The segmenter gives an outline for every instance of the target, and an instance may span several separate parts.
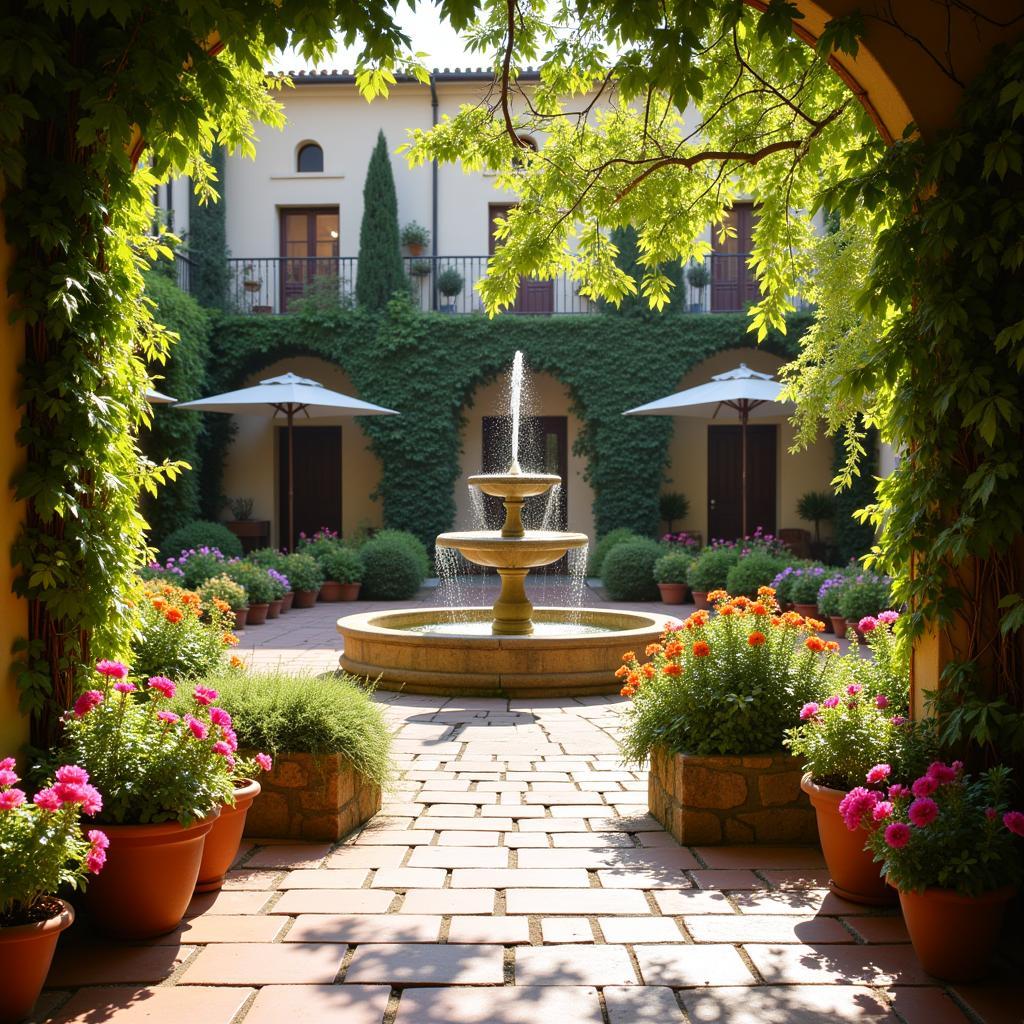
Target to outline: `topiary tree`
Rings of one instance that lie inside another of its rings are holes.
[[[605,556],[602,568],[602,581],[611,599],[619,601],[637,601],[656,600],[659,595],[654,576],[654,566],[665,552],[655,540],[639,538],[619,543]]]
[[[414,596],[423,582],[422,567],[418,553],[405,541],[392,537],[372,539],[360,549],[359,554],[363,564],[363,595],[368,599],[391,600],[406,600]]]
[[[396,293],[406,289],[406,279],[401,256],[396,194],[389,152],[384,134],[380,131],[368,167],[363,193],[364,206],[360,232],[359,256],[355,291],[358,304],[370,310],[382,310]]]

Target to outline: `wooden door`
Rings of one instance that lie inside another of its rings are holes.
[[[735,235],[719,242],[717,229],[712,229],[711,290],[711,312],[720,312],[745,310],[749,304],[758,300],[760,294],[753,272],[747,265],[752,246],[752,231],[756,215],[752,203],[735,203],[726,216],[726,225],[734,229]]]
[[[740,425],[708,425],[708,538],[734,541],[742,535],[741,495],[742,491],[742,441]],[[777,449],[777,426],[759,424],[747,426],[747,533],[752,534],[759,525],[765,532],[774,533],[776,528]]]
[[[294,528],[296,541],[301,533],[311,535],[324,526],[341,533],[342,519],[342,428],[338,426],[318,426],[296,425],[293,429],[294,463]],[[278,471],[279,545],[288,546],[288,446],[287,427],[277,427]]]
[[[537,280],[521,276],[519,283],[516,299],[508,311],[515,313],[550,314],[554,311],[553,280]],[[504,219],[516,204],[489,204],[488,254],[493,255],[498,245],[495,235],[495,219]]]
[[[337,207],[319,208],[293,208],[280,210],[281,300],[281,313],[287,312],[290,302],[303,296],[314,279],[321,275],[339,275],[339,212]]]

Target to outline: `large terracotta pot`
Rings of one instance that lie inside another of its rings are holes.
[[[669,604],[680,604],[685,603],[687,587],[684,583],[659,583],[657,584],[661,597],[662,603]]]
[[[961,895],[953,890],[927,889],[918,893],[899,891],[899,897],[906,925],[918,960],[928,973],[945,981],[964,982],[980,979],[993,968],[995,950],[1007,906],[1017,893],[1014,887],[1007,886],[973,897]]]
[[[361,589],[361,582],[351,583],[339,584],[340,590],[340,601],[353,601],[357,600]]]
[[[259,782],[247,779],[236,783],[234,806],[222,805],[220,814],[205,839],[198,879],[195,888],[198,893],[221,889],[227,871],[234,860],[240,845],[248,810],[261,789]]]
[[[291,610],[295,596],[294,591],[288,591],[284,596],[282,600],[281,615]]]
[[[0,987],[0,1024],[16,1024],[29,1016],[42,988],[51,965],[59,935],[74,921],[74,911],[68,903],[53,896],[54,915],[42,921],[9,927],[0,927],[0,962],[2,969],[3,983]]]
[[[252,603],[249,607],[246,620],[247,625],[261,625],[266,623],[269,610],[269,603],[262,603],[258,604]]]
[[[292,607],[296,609],[306,609],[314,607],[317,599],[317,590],[296,590],[294,593],[293,603]]]
[[[235,610],[233,613],[235,617],[235,630],[236,632],[244,630],[247,618],[248,608],[242,608],[244,609]]]
[[[819,619],[819,613],[816,604],[794,603],[794,610],[800,615],[805,618]]]
[[[698,610],[710,610],[710,605],[707,599],[707,592],[703,592],[695,590],[691,590],[691,596],[695,605]]]
[[[202,857],[204,841],[220,812],[219,807],[212,815],[187,827],[175,822],[146,825],[101,825],[110,840],[105,867],[88,885],[83,900],[91,918],[101,930],[114,936],[133,939],[149,938],[172,931],[180,922],[194,891]]]
[[[801,779],[801,787],[809,796],[816,813],[820,841],[830,876],[829,887],[837,895],[852,902],[869,905],[884,905],[894,902],[893,892],[880,873],[880,865],[873,860],[873,855],[865,850],[865,833],[860,829],[850,832],[839,813],[838,807],[847,792],[816,785],[807,773]]]
[[[319,600],[323,602],[336,602],[342,600],[342,584],[335,581],[327,580],[321,586],[319,593]]]
[[[283,604],[283,598],[269,602],[267,617],[269,619],[275,619],[280,616]]]
[[[834,615],[829,617],[832,629],[838,638],[845,638],[847,629],[846,621],[844,617]]]

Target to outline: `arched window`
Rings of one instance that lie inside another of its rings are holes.
[[[324,166],[323,151],[320,145],[311,142],[303,144],[298,150],[297,159],[297,171],[301,173],[312,172],[323,172]]]

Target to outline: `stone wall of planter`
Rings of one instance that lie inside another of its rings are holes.
[[[333,841],[339,839],[374,815],[381,808],[381,790],[357,771],[343,755],[314,755],[299,753],[280,753],[275,755],[273,770],[260,776],[262,791],[250,808],[244,834],[254,837]]]
[[[801,769],[797,759],[785,754],[754,756],[706,756],[674,754],[656,750],[652,753],[649,776],[649,804],[651,813],[681,845],[712,845],[742,843],[818,843],[815,814],[806,795],[800,789]]]

